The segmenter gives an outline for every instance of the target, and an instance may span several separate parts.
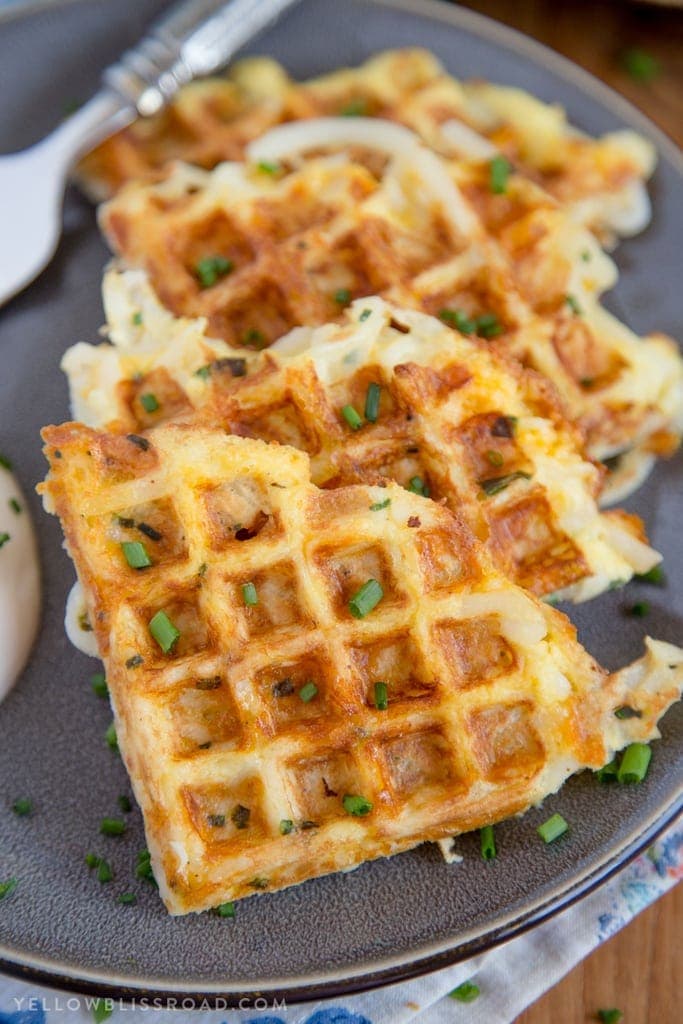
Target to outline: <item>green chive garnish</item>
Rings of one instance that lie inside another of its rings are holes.
[[[318,694],[318,689],[315,683],[309,680],[299,691],[299,698],[305,703],[309,702]]]
[[[13,812],[19,816],[26,816],[32,813],[33,809],[33,805],[31,800],[27,798],[20,798],[15,801],[12,806]]]
[[[140,396],[140,402],[146,412],[153,413],[159,409],[159,403],[156,397],[153,393],[145,393]]]
[[[152,563],[144,544],[137,541],[126,541],[121,543],[121,547],[125,558],[129,566],[134,569],[141,569],[151,567]]]
[[[5,532],[0,532],[0,549],[11,539],[9,533]]]
[[[477,335],[487,340],[494,338],[502,333],[503,327],[495,313],[486,313],[478,317],[475,322],[475,331]]]
[[[616,1008],[610,1008],[608,1009],[599,1009],[597,1012],[597,1019],[603,1024],[617,1024],[623,1017],[623,1012]]]
[[[230,260],[218,255],[214,256],[205,257],[196,264],[195,272],[202,288],[212,287],[220,278],[225,276],[231,272],[234,268],[234,263]]]
[[[153,617],[150,621],[148,627],[151,634],[158,644],[163,653],[169,653],[181,636],[180,632],[175,626],[164,611],[160,610]]]
[[[651,757],[651,749],[647,744],[639,743],[633,743],[627,747],[623,754],[617,773],[618,782],[622,784],[637,784],[643,781],[647,773]]]
[[[541,825],[537,828],[537,832],[546,844],[553,842],[569,830],[569,825],[561,815],[556,813]]]
[[[244,604],[250,607],[256,606],[259,602],[258,596],[255,585],[251,582],[249,582],[242,585],[242,593]]]
[[[341,305],[345,305],[349,303],[351,299],[351,294],[350,290],[345,288],[341,288],[335,292],[334,297],[335,302]]]
[[[497,854],[495,843],[493,826],[488,825],[480,829],[480,837],[481,855],[484,860],[491,860],[495,858]]]
[[[383,588],[377,580],[373,579],[368,579],[350,600],[348,604],[349,610],[355,618],[363,618],[378,605],[384,595]]]
[[[359,317],[359,322],[363,322],[368,319],[371,315],[372,311],[371,309],[364,309],[361,313]]]
[[[268,888],[269,884],[268,879],[261,877],[256,877],[248,883],[252,888],[259,890],[264,890]]]
[[[92,1013],[94,1024],[102,1024],[111,1017],[114,1007],[113,1000],[108,998],[96,998],[92,1004]]]
[[[383,501],[372,504],[369,508],[372,511],[379,511],[389,507],[392,499],[388,498]]]
[[[123,893],[117,897],[117,902],[123,905],[132,905],[136,903],[137,899],[135,893],[127,892],[128,893]]]
[[[512,168],[510,162],[502,155],[498,155],[491,160],[489,167],[489,184],[491,192],[495,194],[503,194],[507,191],[508,181]]]
[[[139,852],[135,872],[137,878],[149,881],[156,886],[157,885],[151,865],[151,853],[146,849]]]
[[[261,331],[256,328],[250,328],[243,337],[242,341],[245,346],[259,349],[264,347],[266,342],[266,337]],[[233,374],[233,376],[239,376],[245,374]]]
[[[650,610],[650,605],[646,602],[642,601],[634,603],[628,610],[628,612],[631,616],[642,618],[648,615]]]
[[[513,482],[519,479],[523,479],[527,480],[531,479],[531,474],[521,471],[516,471],[507,475],[482,481],[480,485],[486,496],[493,496],[504,490]]]
[[[96,695],[102,698],[107,698],[109,692],[104,673],[94,673],[91,677],[91,688]]]
[[[651,54],[640,48],[629,48],[621,53],[620,58],[622,65],[631,78],[638,82],[648,83],[659,75],[661,68],[659,61]]]
[[[143,321],[143,316],[141,312],[137,310],[132,316],[132,324],[136,326],[142,325]]]
[[[430,494],[429,488],[425,484],[423,480],[420,476],[414,476],[409,481],[407,488],[408,491],[428,498]]]
[[[279,830],[281,835],[286,835],[291,834],[294,830],[294,824],[292,820],[288,819],[282,819],[279,824]]]
[[[11,895],[16,889],[18,885],[18,880],[15,876],[3,882],[0,882],[0,900],[1,900]]]
[[[222,918],[235,918],[235,907],[233,902],[226,902],[215,907],[213,911],[214,914]]]
[[[8,503],[13,512],[17,515],[21,513],[22,509],[20,504],[17,499],[11,498]]]
[[[261,172],[272,176],[278,174],[281,170],[281,166],[278,162],[262,161],[257,162],[257,169]]]
[[[128,796],[124,794],[117,796],[117,801],[118,805],[122,812],[126,813],[130,813],[132,809],[132,805],[130,800]]]
[[[457,1001],[465,1003],[470,1003],[477,999],[480,994],[480,990],[477,985],[470,981],[466,981],[450,992],[448,997]]]
[[[374,684],[374,699],[375,707],[379,710],[388,710],[388,692],[387,683],[379,681]]]
[[[0,454],[0,467],[7,469],[9,472],[13,468],[11,460],[1,453]]]
[[[351,101],[339,111],[340,116],[350,117],[355,116],[363,116],[368,112],[367,100],[363,98],[356,98]]]
[[[98,856],[91,853],[85,854],[85,861],[88,867],[92,869],[98,866],[100,862],[100,858]]]
[[[458,309],[443,308],[438,313],[438,317],[443,321],[454,327],[462,334],[467,335],[474,333],[476,325],[474,321],[463,311]]]
[[[605,784],[617,781],[618,767],[617,759],[614,759],[605,765],[600,769],[595,772],[595,774],[599,782]]]
[[[377,421],[379,411],[381,388],[379,384],[375,383],[370,383],[367,390],[364,413],[366,420],[373,423]]]
[[[573,311],[571,312],[578,316],[582,314],[582,310],[576,298],[572,295],[568,294],[565,298],[566,305]]]
[[[614,713],[617,718],[621,720],[627,720],[635,718],[641,718],[643,713],[641,710],[638,710],[628,705],[624,705],[615,709]]]
[[[633,579],[638,582],[659,586],[666,586],[666,576],[661,564],[657,564],[647,572],[642,574],[636,574]]]
[[[210,364],[206,364],[194,371],[194,375],[201,379],[206,380],[210,377],[212,372]]]
[[[108,818],[104,818],[101,823],[100,828],[100,834],[108,836],[118,836],[123,835],[126,830],[126,824],[122,819]]]
[[[342,415],[350,427],[354,430],[358,430],[362,425],[362,420],[361,418],[353,406],[349,404],[344,406],[341,411]]]
[[[103,859],[99,859],[97,867],[97,878],[100,883],[106,883],[112,880],[114,876],[111,866]]]
[[[489,462],[494,466],[498,468],[502,466],[504,462],[504,458],[501,452],[494,450],[490,450],[486,452],[486,456]]]
[[[105,733],[105,741],[111,750],[118,752],[118,744],[115,726],[114,722],[112,722],[107,729]]]
[[[361,817],[368,815],[371,811],[373,806],[371,802],[364,797],[359,795],[346,794],[343,798],[343,806],[346,812],[351,815]]]

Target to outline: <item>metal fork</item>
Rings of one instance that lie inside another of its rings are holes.
[[[211,73],[226,63],[239,48],[299,0],[212,0],[187,0],[156,23],[142,41],[103,73],[103,87],[90,101],[42,141],[25,151],[0,157],[0,306],[33,280],[52,258],[61,233],[63,192],[68,174],[75,161],[98,143],[139,117],[154,114],[170,101],[182,85],[197,77]]]

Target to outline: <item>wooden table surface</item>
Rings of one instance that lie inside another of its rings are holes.
[[[614,0],[465,0],[463,5],[500,20],[545,43],[606,81],[652,118],[677,143],[683,146],[683,10]],[[683,977],[683,887],[679,885],[586,959],[518,1019],[517,1024],[581,1024],[595,1020],[598,1008],[620,1007],[624,1014],[622,1024],[679,1024],[683,1019],[680,990]],[[635,81],[624,68],[623,52],[636,48],[655,58],[660,68],[651,81]]]

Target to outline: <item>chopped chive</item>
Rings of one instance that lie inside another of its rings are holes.
[[[132,810],[132,804],[129,798],[126,794],[122,794],[117,797],[117,802],[120,809],[123,813],[130,813]]]
[[[26,816],[32,813],[33,809],[33,805],[31,800],[27,798],[20,798],[13,802],[12,808],[15,814],[19,816]]]
[[[630,77],[637,82],[648,83],[658,76],[661,70],[661,66],[658,60],[651,54],[641,48],[630,48],[623,51],[620,55],[620,62]]]
[[[348,602],[349,611],[356,618],[363,618],[378,605],[384,596],[384,592],[380,583],[374,579],[368,579]]]
[[[504,476],[481,481],[480,485],[486,496],[493,496],[502,491],[515,481],[519,479],[523,479],[527,480],[531,479],[531,474],[521,471],[516,471]]]
[[[135,877],[149,881],[154,885],[157,885],[153,872],[151,864],[151,853],[146,849],[139,852],[135,870]]]
[[[13,512],[17,515],[21,513],[22,509],[21,505],[16,498],[11,498],[8,503]]]
[[[101,858],[94,854],[89,853],[85,855],[85,861],[88,867],[92,869],[98,866]]]
[[[364,413],[366,420],[373,423],[377,421],[379,411],[381,388],[379,384],[375,383],[370,383],[367,390]]]
[[[663,568],[661,564],[657,564],[647,572],[642,574],[637,574],[633,577],[635,581],[658,586],[665,586],[667,581]]]
[[[108,818],[104,818],[101,823],[100,828],[100,834],[108,836],[119,836],[124,834],[126,830],[126,824],[122,819]]]
[[[490,450],[486,452],[486,456],[489,462],[495,467],[500,468],[504,462],[504,458],[501,452],[496,450]]]
[[[248,883],[252,888],[259,890],[264,890],[268,888],[269,884],[268,879],[261,877],[256,877]]]
[[[363,817],[369,814],[372,810],[373,806],[371,802],[364,797],[359,795],[346,794],[343,798],[343,806],[346,812],[352,816]]]
[[[425,484],[423,480],[420,476],[414,476],[408,481],[407,489],[409,492],[417,494],[424,497],[429,497],[430,493],[429,489]]]
[[[490,860],[495,859],[497,854],[495,842],[493,826],[490,825],[480,828],[480,839],[481,855],[484,860]]]
[[[112,722],[107,729],[105,733],[105,740],[110,749],[117,752],[119,750],[115,726],[115,722]]]
[[[249,808],[239,803],[234,809],[231,815],[231,820],[236,829],[242,830],[248,827],[251,813]]]
[[[195,273],[202,288],[212,287],[220,278],[225,276],[231,272],[234,268],[234,263],[230,260],[218,255],[203,258],[196,264]]]
[[[0,549],[11,539],[9,533],[5,532],[0,532]]]
[[[335,302],[341,305],[345,305],[349,303],[351,299],[351,294],[350,289],[342,288],[337,290],[334,294],[334,298]]]
[[[146,549],[144,543],[137,541],[123,541],[121,545],[122,550],[129,567],[138,570],[152,566],[152,562]]]
[[[615,709],[614,713],[617,718],[621,720],[627,720],[635,718],[641,718],[643,713],[643,712],[628,705],[623,705]]]
[[[137,898],[135,893],[129,892],[120,894],[117,898],[117,902],[123,905],[132,905],[137,902]]]
[[[504,155],[498,155],[491,160],[489,167],[489,183],[490,191],[495,194],[503,194],[507,191],[508,181],[512,168],[510,163]]]
[[[388,710],[388,690],[387,685],[384,681],[379,681],[374,684],[374,699],[375,707],[379,710]]]
[[[11,471],[13,467],[11,460],[1,453],[0,454],[0,467],[4,468],[9,471]]]
[[[194,376],[201,378],[199,379],[207,380],[211,375],[211,368],[210,364],[203,365],[194,372]]]
[[[309,680],[299,691],[299,698],[305,703],[310,702],[318,693],[318,689],[316,685],[313,681]]]
[[[650,611],[650,606],[648,602],[641,601],[635,603],[627,609],[628,613],[632,616],[642,618],[647,616]]]
[[[565,302],[575,315],[579,316],[582,315],[582,310],[575,296],[568,294],[565,298]]]
[[[442,308],[438,313],[438,317],[443,321],[454,327],[462,334],[467,335],[474,333],[476,325],[474,321],[463,311],[459,309]]]
[[[0,900],[1,900],[11,895],[16,889],[18,885],[18,880],[15,876],[5,881],[0,883]]]
[[[362,425],[362,420],[353,405],[344,405],[341,411],[343,417],[349,426],[354,430],[358,430]]]
[[[182,634],[175,626],[164,611],[160,610],[153,616],[148,625],[149,631],[160,647],[163,653],[169,653],[172,649]]]
[[[379,511],[389,507],[392,499],[388,498],[381,502],[373,503],[369,508],[370,511]]]
[[[623,1012],[616,1008],[611,1008],[607,1009],[599,1009],[597,1012],[597,1020],[601,1022],[601,1024],[617,1024],[623,1017]]]
[[[96,998],[92,1003],[92,1013],[94,1024],[102,1024],[111,1017],[114,1007],[113,1000],[109,998]]]
[[[359,317],[359,322],[363,322],[371,316],[372,310],[365,308],[361,313]]]
[[[475,331],[477,335],[487,340],[491,339],[500,335],[503,331],[503,327],[495,313],[486,313],[478,317],[475,322]]]
[[[217,916],[223,918],[235,918],[235,906],[233,902],[225,902],[213,908],[213,913]]]
[[[264,334],[256,328],[252,327],[246,331],[242,339],[242,343],[246,346],[261,349],[259,348],[264,348],[267,340]],[[246,369],[244,373],[233,373],[233,376],[242,376],[246,374]]]
[[[599,782],[605,784],[617,781],[618,765],[616,758],[611,761],[595,772],[595,774]]]
[[[100,883],[106,883],[112,880],[114,876],[112,868],[107,861],[103,859],[99,859],[97,866],[97,878]]]
[[[242,591],[243,601],[245,605],[251,607],[256,606],[259,602],[257,591],[255,586],[251,581],[242,585]]]
[[[365,98],[360,97],[350,100],[339,112],[340,116],[349,117],[366,115],[368,111],[368,104]]]
[[[569,827],[568,823],[560,814],[556,813],[537,828],[537,832],[546,844],[553,842],[568,831]]]
[[[480,994],[480,989],[477,985],[470,981],[465,981],[449,993],[449,998],[465,1003],[470,1003],[477,999]]]
[[[132,324],[136,326],[140,326],[143,322],[143,316],[141,312],[137,310],[132,316],[131,321],[132,319]]]
[[[141,655],[135,654],[126,660],[125,664],[127,669],[133,669],[138,667],[143,664],[144,660]]]
[[[278,174],[282,169],[280,164],[276,162],[272,162],[263,160],[257,163],[257,169],[261,172],[272,176]]]
[[[160,406],[156,396],[150,392],[140,395],[140,402],[146,412],[152,413],[158,410]]]
[[[617,774],[619,784],[637,784],[643,781],[647,773],[651,757],[651,749],[647,744],[639,743],[633,743],[627,747],[623,754]]]
[[[290,819],[282,819],[279,824],[279,830],[281,835],[286,835],[291,834],[294,830],[294,822]]]

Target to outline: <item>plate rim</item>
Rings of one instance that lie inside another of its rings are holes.
[[[166,1005],[182,996],[182,1008],[215,1007],[220,999],[220,1009],[246,1008],[260,998],[291,1000],[295,1004],[365,992],[415,978],[469,959],[525,933],[588,896],[638,856],[683,813],[683,784],[662,811],[634,829],[631,834],[567,887],[543,896],[524,912],[511,912],[503,923],[453,945],[453,939],[441,941],[439,949],[429,951],[429,943],[424,943],[410,954],[405,952],[378,959],[370,969],[338,977],[329,971],[304,985],[265,979],[258,989],[244,987],[229,981],[229,993],[215,983],[206,987],[177,985],[132,983],[114,974],[109,982],[97,970],[75,974],[72,965],[33,956],[31,960],[0,944],[0,974],[26,982],[37,982],[49,988],[113,999],[128,1003],[148,999],[160,1000]],[[658,161],[665,160],[683,180],[683,152],[672,138],[631,102],[582,67],[546,45],[493,18],[446,0],[359,0],[366,6],[406,12],[462,29],[529,60],[572,85],[617,117],[627,128],[633,128],[652,140],[657,147]],[[0,25],[85,2],[85,0],[29,0],[0,10]]]

